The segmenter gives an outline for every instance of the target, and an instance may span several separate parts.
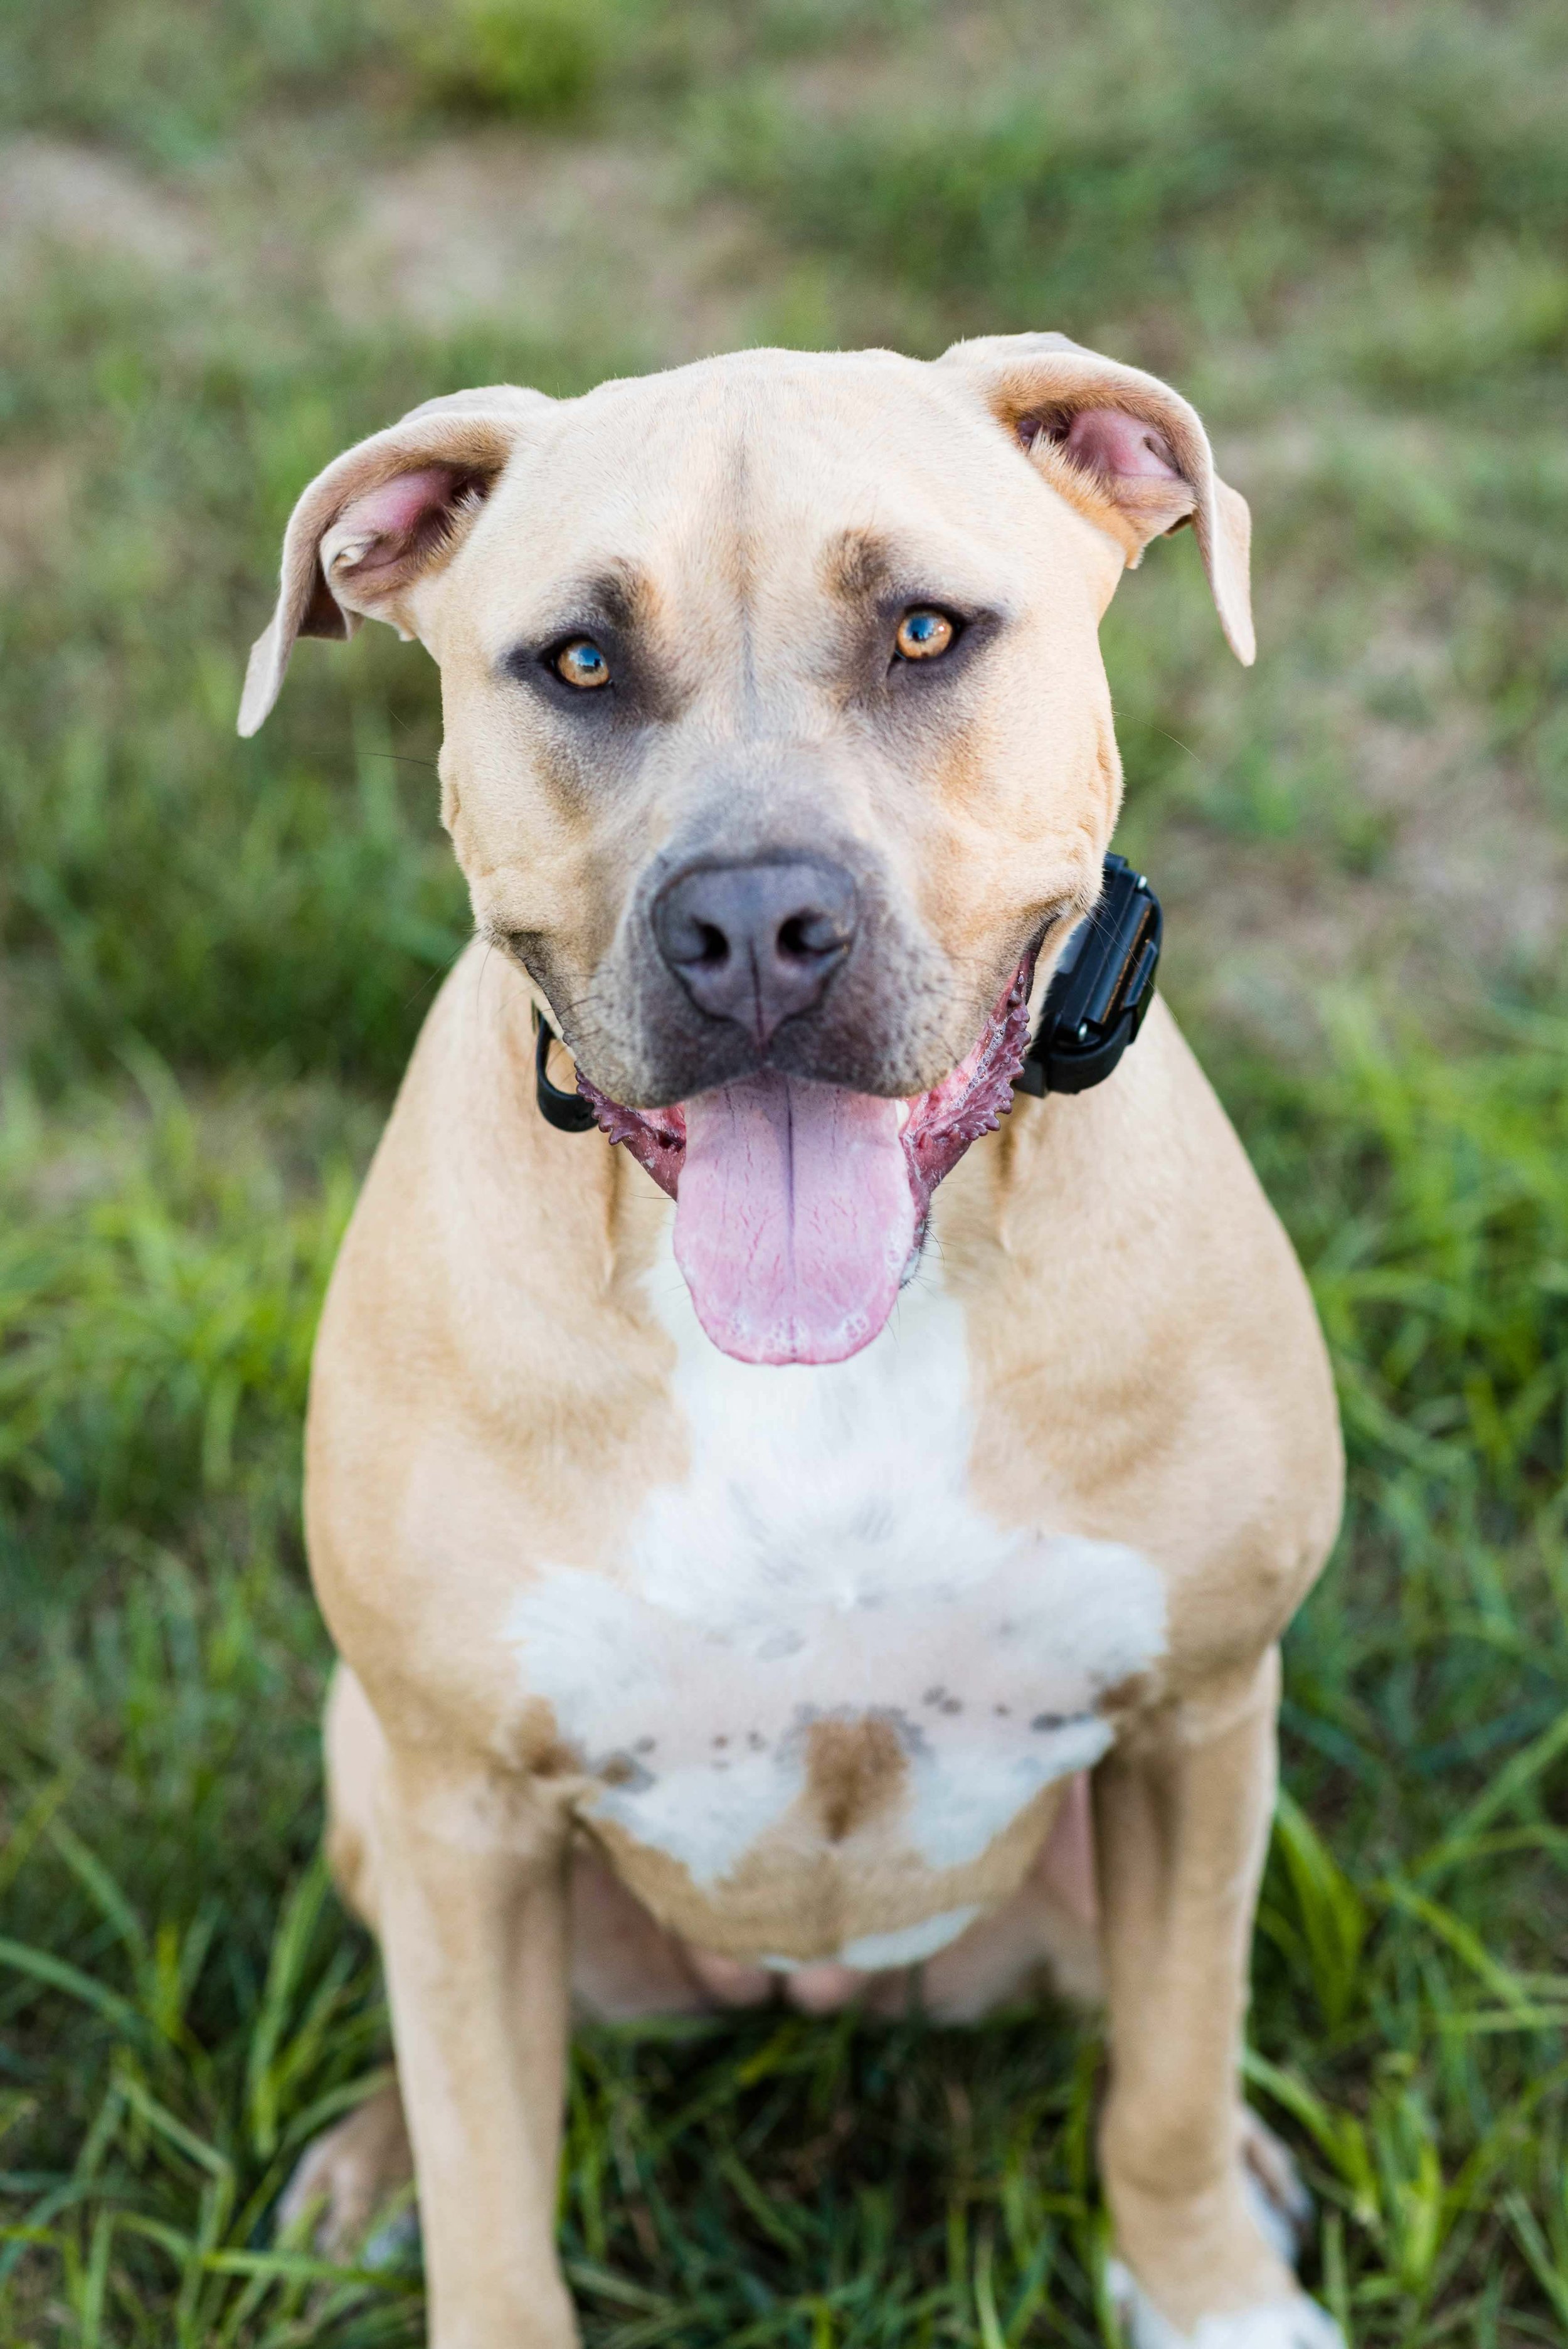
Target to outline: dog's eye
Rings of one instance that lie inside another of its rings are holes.
[[[954,623],[947,615],[934,607],[915,607],[903,616],[895,636],[896,657],[910,661],[923,661],[938,657],[951,647],[957,632]]]
[[[573,638],[552,656],[552,665],[558,676],[571,687],[589,690],[607,686],[611,678],[610,665],[602,648],[591,637]]]

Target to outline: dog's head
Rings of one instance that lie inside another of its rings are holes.
[[[443,673],[442,806],[482,933],[523,965],[573,1051],[601,1120],[677,1198],[676,1251],[709,1335],[744,1360],[828,1361],[853,1352],[879,1330],[917,1245],[934,1184],[1009,1104],[1037,968],[1094,903],[1121,783],[1096,626],[1120,574],[1153,536],[1192,523],[1227,638],[1250,662],[1246,506],[1218,479],[1195,411],[1161,381],[1047,334],[961,343],[939,360],[753,350],[561,400],[506,386],[433,401],[338,458],[304,493],[287,529],[277,612],[253,653],[240,722],[252,734],[273,706],[296,636],[347,636],[368,616],[425,643]]]

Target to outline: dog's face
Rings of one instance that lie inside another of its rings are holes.
[[[784,1257],[830,1226],[816,1319],[797,1292],[703,1315],[718,1341],[756,1359],[829,1359],[865,1342],[914,1245],[931,1186],[1008,1101],[1037,960],[1094,902],[1120,781],[1096,627],[1119,575],[1152,533],[1194,520],[1231,640],[1246,658],[1245,508],[1215,479],[1198,419],[1166,387],[1046,336],[962,346],[933,366],[892,356],[751,352],[556,401],[504,388],[435,403],[340,459],[304,495],[288,533],[280,612],[254,655],[242,725],[251,731],[271,704],[294,633],[345,634],[365,613],[425,641],[443,673],[443,809],[482,933],[524,965],[573,1050],[603,1120],[682,1201],[707,1200],[682,1259],[704,1256],[710,1299],[763,1226],[785,1216]],[[783,1205],[757,1170],[783,1149]],[[850,1263],[877,1258],[874,1298]],[[789,1202],[820,1177],[810,1212]]]

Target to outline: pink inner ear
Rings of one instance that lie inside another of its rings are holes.
[[[460,469],[447,465],[435,465],[397,475],[352,502],[338,518],[332,535],[342,543],[356,538],[397,542],[371,556],[372,561],[394,559],[435,520],[448,512],[454,502],[463,477]]]
[[[1075,416],[1061,445],[1075,460],[1088,470],[1114,477],[1181,479],[1180,472],[1165,437],[1150,422],[1117,407],[1082,409]]]

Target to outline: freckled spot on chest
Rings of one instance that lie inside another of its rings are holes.
[[[887,1806],[902,1788],[907,1771],[907,1758],[898,1733],[891,1721],[873,1715],[861,1719],[832,1718],[814,1722],[808,1735],[806,1768],[808,1794],[827,1841],[840,1843]]]
[[[745,1856],[788,1822],[791,1839],[838,1851],[870,1834],[936,1872],[975,1861],[1052,1780],[1098,1761],[1113,1733],[1100,1709],[1105,1692],[1147,1669],[1164,1646],[1164,1585],[1147,1559],[1117,1544],[1001,1526],[975,1506],[968,1490],[970,1415],[962,1310],[938,1291],[907,1292],[889,1330],[853,1361],[823,1369],[762,1369],[728,1362],[696,1330],[674,1272],[661,1300],[678,1343],[676,1394],[689,1433],[688,1473],[648,1495],[623,1551],[601,1569],[542,1569],[516,1599],[508,1629],[527,1694],[550,1703],[558,1729],[598,1782],[586,1812],[685,1866],[698,1886],[719,1887]]]

